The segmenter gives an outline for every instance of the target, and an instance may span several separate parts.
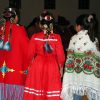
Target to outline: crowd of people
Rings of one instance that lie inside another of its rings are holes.
[[[61,16],[58,16],[58,22],[55,22],[55,19],[52,13],[48,11],[43,11],[39,16],[35,17],[31,23],[27,27],[19,24],[19,13],[17,9],[9,7],[4,10],[0,19],[0,100],[83,100],[84,95],[86,97],[85,100],[100,100],[100,50],[98,34],[98,22],[95,14],[89,13],[91,14],[83,14],[77,17],[75,26],[70,24],[70,22],[65,19]]]

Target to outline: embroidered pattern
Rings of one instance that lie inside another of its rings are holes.
[[[12,69],[11,69],[6,66],[6,62],[4,60],[2,67],[1,66],[0,71],[2,74],[3,78],[5,78],[7,72],[14,72],[16,70]],[[23,70],[25,71],[17,71],[21,74],[23,74],[27,75],[28,74],[28,70]]]
[[[68,52],[67,56],[68,54],[67,59],[65,65],[65,71],[69,72],[70,73],[74,72],[75,71],[77,73],[84,72],[86,74],[93,74],[97,77],[100,78],[100,57],[96,56],[94,52],[90,51],[89,51],[82,53],[77,53],[72,50],[68,50]]]
[[[28,70],[23,70],[25,71],[20,71],[21,74],[26,74],[27,75],[28,74]]]
[[[12,72],[16,71],[7,67],[5,61],[4,61],[3,65],[0,69],[0,70],[2,73],[3,78],[4,78],[7,72]]]

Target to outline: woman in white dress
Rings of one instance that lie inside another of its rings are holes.
[[[89,100],[100,100],[100,53],[98,45],[98,40],[96,36],[97,32],[97,23],[96,16],[93,15],[95,14],[82,14],[84,15],[80,15],[76,20],[76,28],[77,34],[75,35],[71,38],[67,52],[67,58],[65,64],[65,69],[63,78],[62,91],[61,96],[63,100],[82,100],[82,96],[86,95],[88,99]]]

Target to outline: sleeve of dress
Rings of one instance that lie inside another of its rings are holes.
[[[27,54],[28,66],[32,66],[31,65],[34,59],[36,53],[35,48],[35,41],[34,37],[35,39],[35,34],[34,34],[31,39],[29,43],[28,50]]]
[[[57,42],[56,47],[57,59],[58,63],[62,68],[64,66],[65,58],[64,50],[63,47],[60,35],[57,35]]]
[[[35,43],[34,39],[35,37],[35,33],[33,37],[32,35],[32,37],[29,41],[27,34],[26,30],[25,30],[24,26],[18,26],[17,28],[16,26],[17,32],[18,33],[16,33],[19,38],[20,46],[21,50],[20,48],[21,52],[22,57],[23,55],[23,67],[24,65],[23,69],[27,69],[31,64],[33,59],[34,59],[35,53]]]
[[[17,38],[15,38],[16,40],[16,44],[18,44],[20,52],[20,56],[22,61],[22,68],[23,70],[27,70],[28,66],[27,65],[27,59],[26,59],[28,48],[29,40],[27,34],[27,33],[24,26],[22,26],[14,24],[13,27],[13,32],[14,30],[13,34],[14,32],[13,36]]]
[[[19,27],[20,33],[20,39],[21,43],[20,47],[21,45],[21,49],[23,56],[23,70],[25,70],[29,67],[27,65],[26,67],[27,59],[26,60],[28,48],[29,41],[26,30],[25,29],[22,25],[20,29]]]

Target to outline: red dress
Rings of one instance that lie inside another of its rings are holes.
[[[23,93],[23,89],[25,81],[26,75],[25,71],[27,68],[25,66],[26,58],[25,60],[27,49],[28,43],[28,39],[26,31],[24,27],[22,26],[16,25],[18,24],[12,24],[12,26],[10,22],[7,22],[6,25],[5,30],[6,28],[5,32],[4,45],[8,40],[8,35],[10,35],[9,39],[10,39],[11,50],[7,51],[8,50],[2,49],[0,51],[0,84],[1,82],[0,87],[4,87],[2,91],[3,91],[2,95],[2,99],[0,99],[1,100],[22,100]],[[9,34],[10,30],[10,26],[11,28],[11,34]]]
[[[31,39],[29,44],[28,53],[28,59],[30,66],[28,75],[26,81],[24,93],[24,100],[62,100],[60,99],[61,85],[61,79],[59,69],[59,65],[63,66],[65,58],[63,47],[62,45],[60,36],[57,34],[53,34],[51,33],[48,39],[45,39],[45,36],[43,32],[39,32],[41,33],[34,34]],[[48,41],[52,48],[52,53],[49,53],[44,51],[44,47],[45,41]]]

